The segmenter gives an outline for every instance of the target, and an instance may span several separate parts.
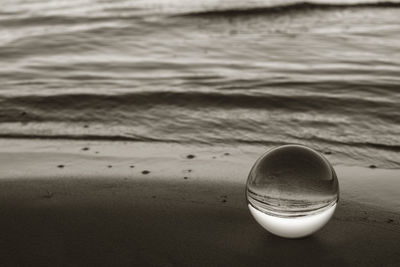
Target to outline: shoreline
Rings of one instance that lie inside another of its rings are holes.
[[[338,165],[334,166],[339,179],[341,192],[338,208],[332,220],[320,231],[310,237],[297,240],[281,239],[266,232],[253,220],[247,208],[244,191],[248,172],[255,161],[263,152],[263,148],[235,147],[186,146],[171,144],[72,141],[0,140],[0,227],[4,230],[0,239],[0,266],[28,265],[77,266],[92,265],[107,266],[112,265],[127,266],[135,264],[146,266],[240,266],[272,264],[282,266],[320,264],[327,266],[374,266],[378,265],[395,266],[400,260],[398,245],[400,238],[400,183],[399,179],[400,170],[376,169]]]

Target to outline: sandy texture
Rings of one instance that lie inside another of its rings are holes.
[[[9,266],[311,266],[398,266],[400,259],[400,171],[341,166],[335,166],[341,187],[341,199],[335,216],[321,231],[310,237],[298,240],[286,240],[267,233],[252,219],[246,206],[244,188],[247,174],[255,159],[263,152],[263,148],[245,147],[203,147],[171,145],[163,144],[48,141],[0,140],[0,266]]]

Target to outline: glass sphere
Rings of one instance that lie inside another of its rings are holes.
[[[330,163],[317,151],[301,145],[285,145],[270,150],[259,158],[251,169],[246,186],[246,194],[249,208],[252,215],[259,224],[268,231],[279,236],[289,238],[298,238],[310,235],[324,226],[332,216],[339,198],[339,187],[336,174]]]

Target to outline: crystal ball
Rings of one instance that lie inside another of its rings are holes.
[[[313,234],[324,226],[334,214],[339,198],[339,186],[336,174],[331,164],[318,152],[310,148],[300,145],[283,145],[267,152],[256,161],[249,174],[246,187],[246,195],[250,212],[256,221],[264,228],[271,233],[286,238],[300,238]]]

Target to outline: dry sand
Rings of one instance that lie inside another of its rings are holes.
[[[344,166],[334,166],[338,175],[341,189],[341,197],[335,217],[320,231],[310,237],[297,240],[286,240],[267,233],[251,217],[246,206],[244,191],[245,183],[250,167],[265,149],[261,147],[220,147],[111,142],[23,140],[0,140],[0,266],[311,266],[400,266],[400,171]]]

